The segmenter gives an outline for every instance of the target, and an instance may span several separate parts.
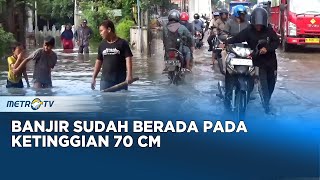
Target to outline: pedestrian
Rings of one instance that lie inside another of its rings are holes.
[[[65,24],[65,29],[62,33],[61,36],[61,40],[63,47],[63,49],[73,49],[74,45],[73,44],[73,32],[71,28],[71,26],[72,25],[68,24],[66,26]]]
[[[21,74],[21,72],[15,74],[14,71],[21,63],[24,57],[24,48],[22,44],[17,42],[18,43],[14,43],[11,49],[12,49],[12,54],[11,56],[7,58],[8,64],[8,75],[6,88],[23,88],[24,86],[23,87],[22,75],[23,75],[27,84],[27,87],[31,87],[30,86],[26,70],[26,68],[23,69]]]
[[[76,42],[79,47],[78,53],[89,53],[89,41],[92,36],[93,36],[93,32],[91,28],[88,26],[87,25],[87,20],[84,19],[82,22],[81,26],[76,30],[74,35]]]
[[[125,40],[120,38],[116,35],[114,23],[110,20],[106,20],[101,23],[99,28],[100,34],[103,39],[99,46],[98,51],[98,55],[95,64],[91,85],[91,87],[94,91],[96,84],[96,79],[102,67],[102,72],[100,86],[100,90],[106,89],[118,84],[126,81],[128,84],[132,84],[132,59],[133,55],[128,42]],[[122,88],[116,90],[124,90],[122,89],[128,90],[128,85]]]
[[[34,67],[33,78],[34,88],[52,88],[51,72],[57,62],[57,54],[51,49],[53,49],[55,45],[55,41],[54,37],[50,36],[49,36],[47,37],[46,37],[44,42],[43,47],[36,50],[30,55],[25,59],[22,62],[19,66],[19,67],[14,70],[14,73],[17,74],[21,71],[26,68],[26,64],[31,60],[35,61]]]

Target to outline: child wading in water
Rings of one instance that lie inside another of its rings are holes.
[[[6,88],[23,88],[22,75],[22,73],[24,77],[27,84],[27,87],[30,87],[26,71],[26,68],[23,68],[20,73],[15,74],[14,71],[20,64],[24,57],[24,49],[22,44],[20,43],[15,43],[12,47],[12,56],[11,56],[7,58],[8,64],[8,76]]]
[[[49,36],[45,38],[45,42],[44,43],[43,48],[38,49],[35,51],[20,64],[19,67],[14,70],[16,74],[20,72],[25,68],[27,63],[31,60],[35,61],[33,76],[34,89],[35,88],[52,88],[51,71],[53,69],[57,62],[57,57],[56,53],[52,51],[55,45],[55,39],[51,36]]]

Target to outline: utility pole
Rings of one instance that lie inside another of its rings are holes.
[[[137,0],[137,4],[138,16],[138,24],[139,38],[139,46],[141,54],[142,52],[142,36],[141,21],[141,11],[140,13],[141,9],[140,9],[141,7],[140,0]]]
[[[34,30],[35,44],[36,45],[40,42],[37,42],[38,40],[37,36],[38,32],[38,21],[37,6],[37,2],[36,0],[34,5],[35,7],[34,16],[35,20],[34,18],[35,25]]]
[[[77,15],[77,0],[74,0],[74,28],[76,29],[78,25],[77,18],[78,20]]]

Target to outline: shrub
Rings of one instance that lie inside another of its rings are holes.
[[[118,36],[128,41],[130,41],[130,29],[135,23],[131,20],[126,19],[122,21],[116,25],[116,32]]]
[[[99,34],[99,27],[102,22],[103,21],[107,19],[114,21],[114,17],[110,8],[103,4],[103,3],[98,2],[96,3],[87,3],[83,4],[84,12],[83,10],[84,17],[82,17],[88,20],[88,24],[91,28],[94,34],[93,35],[93,41],[100,41],[101,39],[100,35]],[[92,10],[91,8],[92,6],[97,7],[98,7],[98,10]]]
[[[3,30],[4,29],[0,27],[0,57],[4,56],[5,55],[10,52],[10,49],[9,49],[12,43],[15,42],[15,39],[12,33],[7,32]]]

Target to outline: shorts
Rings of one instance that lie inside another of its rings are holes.
[[[14,83],[10,81],[7,79],[7,83],[6,88],[23,88],[24,87],[23,85],[22,78],[18,83]]]

